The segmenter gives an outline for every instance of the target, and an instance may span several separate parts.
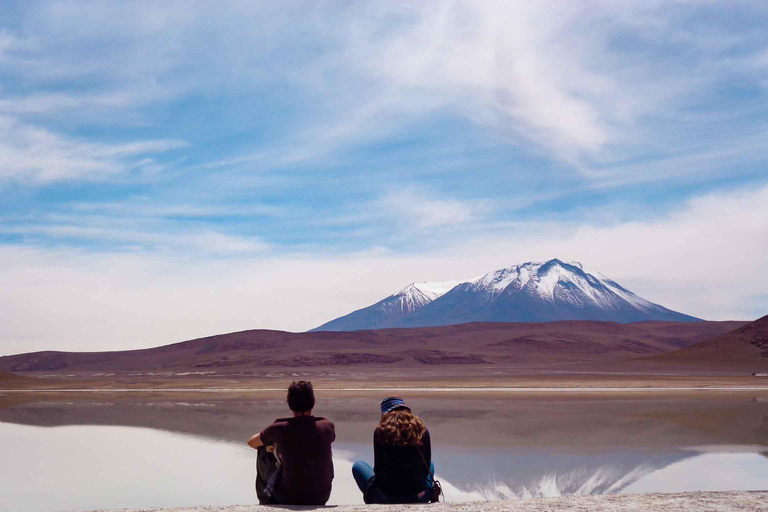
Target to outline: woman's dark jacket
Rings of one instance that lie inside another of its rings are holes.
[[[430,435],[427,429],[422,438],[422,444],[418,446],[396,446],[385,442],[383,433],[378,429],[374,433],[374,468],[375,478],[373,484],[379,491],[387,496],[390,503],[404,503],[420,501],[419,494],[427,489],[427,478],[431,461],[431,448]]]

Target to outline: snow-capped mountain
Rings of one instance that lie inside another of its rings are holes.
[[[403,314],[412,313],[445,294],[460,283],[460,281],[448,281],[446,282],[416,282],[412,283],[392,296],[388,297],[381,302],[387,302],[387,306],[393,313],[400,312]]]
[[[554,259],[543,263],[530,262],[501,269],[467,281],[435,283],[415,283],[373,305],[354,312],[317,327],[314,331],[343,331],[397,327],[412,327],[435,326],[481,321],[492,322],[539,322],[569,320],[586,320],[611,321],[624,323],[650,320],[673,321],[697,321],[697,318],[670,310],[641,298],[600,273],[586,271],[579,262],[567,263]]]
[[[347,331],[390,327],[392,323],[405,316],[414,313],[446,293],[460,283],[460,281],[448,281],[444,282],[413,282],[398,292],[368,307],[356,311],[320,326],[312,331]]]

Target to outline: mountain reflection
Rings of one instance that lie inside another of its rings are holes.
[[[618,493],[643,476],[673,463],[695,455],[691,453],[659,454],[612,453],[606,454],[571,455],[533,454],[517,455],[511,454],[467,458],[462,456],[461,461],[448,461],[441,474],[464,492],[480,494],[485,499],[506,499]]]

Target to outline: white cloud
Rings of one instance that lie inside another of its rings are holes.
[[[755,299],[768,289],[768,272],[763,255],[768,254],[768,186],[755,189],[701,197],[683,205],[676,213],[652,222],[619,224],[613,226],[521,224],[492,236],[462,239],[450,247],[413,256],[381,250],[335,257],[306,255],[212,258],[183,250],[146,254],[93,254],[77,251],[0,245],[0,352],[8,353],[44,349],[108,349],[158,345],[205,335],[254,328],[304,330],[374,302],[412,281],[461,279],[520,262],[553,258],[576,260],[612,278],[645,298],[683,312],[714,320],[755,318],[766,313]],[[197,242],[215,245],[221,240],[202,237]]]
[[[200,233],[185,234],[180,237],[180,240],[183,245],[187,245],[204,253],[215,254],[251,254],[265,252],[270,249],[270,245],[255,237],[249,237],[235,236],[214,232],[204,232]]]
[[[236,236],[212,231],[189,230],[181,231],[165,231],[161,229],[150,229],[140,230],[140,226],[136,226],[132,229],[128,227],[132,219],[120,219],[119,221],[100,225],[66,224],[29,224],[10,226],[0,226],[0,234],[21,235],[31,239],[38,235],[43,235],[52,239],[74,239],[82,241],[118,242],[125,247],[154,251],[171,251],[175,253],[191,251],[199,255],[221,255],[262,253],[270,249],[269,245],[257,237]],[[159,226],[167,230],[168,226]]]
[[[736,117],[755,115],[748,105],[722,108],[724,98],[714,102],[711,96],[736,76],[744,86],[759,85],[768,80],[768,68],[757,64],[765,49],[747,36],[715,25],[706,30],[684,23],[696,3],[671,5],[667,2],[624,2],[619,9],[614,2],[526,2],[425,1],[404,9],[401,3],[357,4],[340,13],[319,9],[306,18],[300,28],[324,43],[324,51],[287,73],[293,83],[312,91],[312,107],[321,112],[297,131],[286,145],[218,161],[212,165],[231,165],[247,162],[279,166],[318,159],[345,148],[385,138],[432,115],[458,116],[486,128],[491,137],[565,163],[593,182],[620,187],[637,178],[624,162],[656,157],[658,168],[671,169],[677,160],[701,151],[682,137],[718,146],[718,171],[753,158],[753,125],[744,126]],[[697,176],[697,169],[690,164],[674,171],[679,175]],[[646,182],[665,175],[653,172]],[[639,56],[636,44],[649,56]],[[713,119],[726,113],[731,119]]]
[[[405,231],[417,231],[446,226],[452,226],[478,220],[480,215],[488,213],[489,208],[481,201],[474,202],[453,200],[439,199],[414,189],[407,189],[388,193],[381,197],[374,206],[374,217],[384,218],[397,221],[403,225]]]
[[[699,27],[685,22],[701,2],[627,1],[618,8],[615,2],[593,0],[581,2],[553,1],[377,3],[296,5],[230,1],[226,9],[190,2],[143,3],[141,9],[115,4],[89,3],[86,17],[81,6],[45,1],[19,12],[26,41],[7,31],[0,33],[0,51],[10,55],[0,65],[37,87],[0,98],[0,111],[21,115],[51,115],[63,110],[77,118],[103,110],[113,114],[109,122],[133,122],[133,108],[199,93],[259,95],[267,84],[288,86],[305,109],[295,118],[282,120],[293,127],[283,141],[219,159],[212,166],[247,164],[258,169],[319,160],[345,148],[385,138],[435,113],[459,116],[488,128],[489,134],[530,151],[566,162],[592,180],[625,183],[594,168],[637,157],[637,149],[657,154],[676,150],[667,132],[689,113],[719,108],[710,95],[735,77],[746,86],[768,81],[764,47],[750,35],[716,24]],[[61,92],[54,87],[61,79],[86,81],[82,92]],[[648,133],[660,133],[649,151]],[[743,4],[745,16],[760,4]],[[23,45],[23,55],[7,53]],[[701,127],[689,124],[684,127],[698,133]]]
[[[91,116],[100,109],[110,111],[114,116],[114,110],[145,105],[151,103],[169,99],[174,95],[168,88],[161,87],[154,83],[149,83],[127,89],[108,90],[96,93],[78,92],[45,92],[26,95],[8,95],[0,98],[0,113],[16,115],[33,114],[54,114],[60,111],[66,111],[68,116],[79,118]],[[176,91],[177,94],[183,91]]]
[[[0,62],[2,62],[10,51],[19,46],[19,39],[10,33],[6,30],[0,30]]]
[[[162,202],[139,199],[122,202],[80,202],[72,205],[72,210],[80,213],[115,215],[123,217],[215,217],[238,216],[274,216],[284,212],[284,208],[279,206],[250,202],[246,204],[194,204],[179,202]]]
[[[475,120],[505,130],[513,130],[527,138],[537,140],[547,147],[596,150],[608,140],[608,127],[592,98],[615,87],[611,78],[589,70],[589,64],[580,53],[584,50],[585,35],[577,22],[589,14],[589,9],[563,3],[554,8],[551,3],[509,2],[501,4],[460,2],[433,4],[423,6],[418,21],[405,30],[394,31],[391,39],[370,41],[365,50],[374,52],[373,58],[359,60],[372,67],[371,72],[390,80],[394,85],[424,90],[426,94],[441,94],[445,101]],[[566,30],[570,37],[562,38]]]
[[[610,149],[613,145],[633,141],[639,125],[646,123],[648,117],[673,120],[684,106],[739,70],[755,70],[748,60],[720,59],[720,53],[742,42],[737,36],[718,33],[717,44],[713,44],[711,32],[697,32],[678,23],[675,7],[663,2],[623,2],[620,9],[612,2],[481,2],[459,1],[455,2],[424,2],[404,12],[399,4],[379,5],[372,14],[347,19],[344,59],[348,65],[375,80],[381,94],[402,101],[422,112],[448,108],[513,139],[580,166],[594,159],[611,160]],[[676,55],[688,55],[696,64],[684,67],[660,51],[654,58],[642,59],[616,41],[621,35],[644,41],[646,51],[658,51],[662,44],[676,44]],[[383,30],[384,20],[398,19],[389,30]],[[707,59],[699,61],[697,52],[707,52]]]
[[[187,146],[187,142],[176,140],[151,140],[110,144],[87,142],[56,134],[46,129],[36,127],[22,122],[12,117],[0,116],[0,180],[10,180],[35,183],[44,183],[75,178],[87,178],[102,177],[120,172],[128,168],[131,164],[126,158],[167,151]]]

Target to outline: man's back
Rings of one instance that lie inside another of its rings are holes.
[[[278,419],[260,433],[263,444],[276,444],[282,464],[281,475],[275,490],[276,499],[283,504],[296,504],[321,505],[326,503],[330,495],[334,473],[331,444],[335,439],[335,428],[333,423],[325,418],[307,415]]]

